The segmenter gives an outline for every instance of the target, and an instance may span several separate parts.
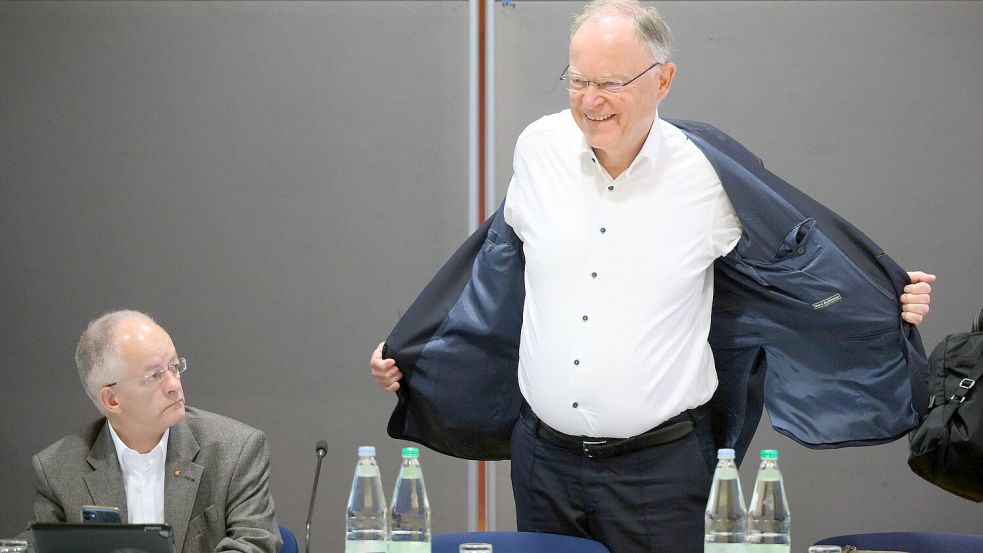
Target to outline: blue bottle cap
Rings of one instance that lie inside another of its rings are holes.
[[[733,459],[736,457],[735,450],[731,448],[722,448],[717,450],[717,455],[718,459]]]

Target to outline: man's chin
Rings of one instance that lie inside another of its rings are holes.
[[[595,126],[589,126],[583,130],[585,141],[591,148],[598,149],[603,149],[610,146],[615,137],[610,128],[596,128],[601,126],[599,125]]]
[[[173,404],[167,408],[168,416],[171,426],[180,422],[184,419],[186,414],[184,401],[183,400]]]

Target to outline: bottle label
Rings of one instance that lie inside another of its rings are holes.
[[[387,553],[387,545],[385,540],[350,540],[345,542],[345,553]]]
[[[404,541],[400,542],[394,541],[389,542],[389,553],[431,553],[431,542],[413,541]]]
[[[746,553],[790,553],[790,544],[746,544]]]

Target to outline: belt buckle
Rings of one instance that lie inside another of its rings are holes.
[[[586,458],[593,458],[594,456],[590,449],[592,446],[603,445],[607,443],[607,440],[599,440],[591,441],[581,440],[582,448],[582,452]]]

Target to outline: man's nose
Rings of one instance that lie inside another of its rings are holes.
[[[584,90],[582,96],[582,100],[584,103],[593,105],[599,103],[599,101],[603,100],[603,95],[595,82],[589,82],[588,86]]]
[[[181,379],[179,374],[167,369],[164,373],[164,379],[161,384],[165,388],[165,392],[170,393],[181,389]]]

